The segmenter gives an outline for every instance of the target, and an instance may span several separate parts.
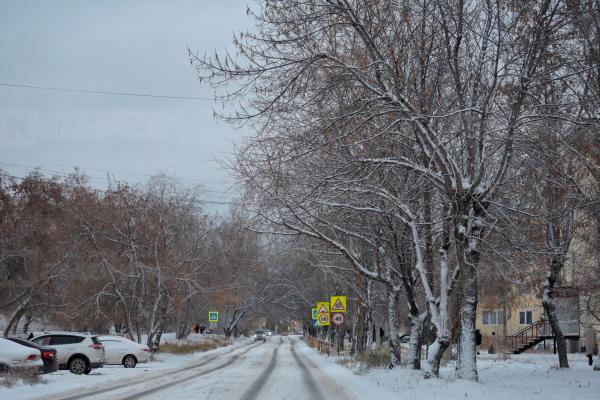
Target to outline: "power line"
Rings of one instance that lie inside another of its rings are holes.
[[[129,92],[105,91],[86,89],[63,88],[57,87],[41,86],[24,84],[8,83],[4,83],[0,82],[0,86],[19,88],[23,88],[43,90],[77,93],[100,94],[107,95],[130,96],[136,97],[159,98],[186,100],[192,100],[213,101],[216,99],[204,97],[193,97],[181,96],[161,95],[149,94]]]
[[[153,178],[156,174],[148,174],[144,173],[119,170],[110,170],[102,168],[95,168],[78,165],[70,165],[62,163],[39,161],[4,155],[0,153],[0,162],[10,166],[11,163],[1,160],[2,158],[20,161],[32,164],[34,166],[26,166],[32,169],[39,166],[40,168],[45,165],[49,165],[68,168],[79,168],[84,171],[96,171],[113,175],[125,175],[138,176],[148,178]],[[212,183],[222,183],[223,181],[208,180],[186,177],[179,177],[175,176],[176,179],[180,181],[187,181],[204,185]],[[23,164],[12,164],[18,166],[24,166]],[[55,171],[47,169],[50,173]]]

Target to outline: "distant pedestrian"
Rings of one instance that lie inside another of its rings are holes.
[[[496,340],[496,336],[495,332],[492,332],[492,338],[490,346],[488,350],[488,353],[491,354],[496,354],[496,350],[497,345]]]
[[[34,335],[33,332],[30,332],[27,338],[27,340],[29,340],[33,339]]]
[[[585,336],[586,350],[586,354],[588,358],[589,366],[593,366],[593,356],[598,353],[598,348],[597,344],[596,331],[590,321],[586,325]]]
[[[199,330],[200,328],[198,324],[195,324],[194,327],[194,331],[197,335],[199,332]]]

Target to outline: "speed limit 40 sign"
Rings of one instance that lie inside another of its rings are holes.
[[[336,325],[342,325],[344,322],[345,318],[343,313],[336,313],[332,314],[332,322]]]

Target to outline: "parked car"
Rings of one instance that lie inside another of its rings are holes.
[[[104,346],[105,350],[105,356],[106,364],[121,364],[126,368],[134,368],[139,363],[146,363],[149,359],[149,348],[146,346],[135,342],[120,336],[100,336],[98,338]]]
[[[27,372],[38,373],[42,372],[43,368],[43,364],[40,352],[36,349],[24,346],[4,338],[0,338],[0,373],[6,373],[12,370],[22,370]]]
[[[267,335],[265,330],[256,330],[254,336],[254,341],[263,340],[261,341],[266,342]]]
[[[24,339],[13,337],[9,337],[5,338],[20,345],[35,349],[39,351],[43,362],[43,373],[49,373],[54,372],[58,370],[58,361],[56,355],[57,352],[56,349],[40,345]]]
[[[45,346],[51,346],[57,350],[57,358],[60,369],[69,369],[72,373],[79,374],[89,374],[95,368],[101,368],[105,363],[105,348],[96,336],[84,333],[62,332],[64,333],[48,333],[32,339],[34,343]]]

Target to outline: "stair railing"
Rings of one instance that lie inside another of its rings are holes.
[[[528,345],[530,340],[537,339],[544,336],[550,336],[552,331],[548,321],[543,320],[539,320],[534,323],[523,328],[512,335],[507,335],[505,339],[506,342],[509,342],[511,350],[515,350],[522,345]]]

